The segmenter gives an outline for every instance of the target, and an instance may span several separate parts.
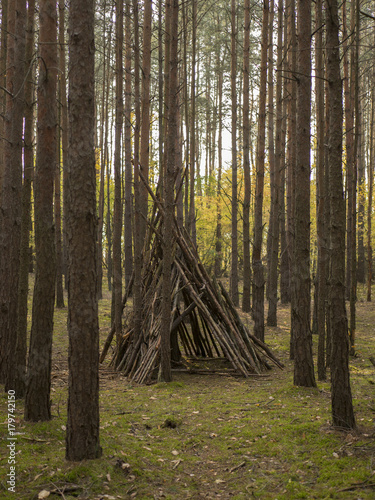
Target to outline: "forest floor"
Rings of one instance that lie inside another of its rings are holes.
[[[0,436],[3,444],[0,459],[0,499],[7,499],[112,499],[296,499],[375,499],[375,368],[368,359],[375,354],[375,304],[358,301],[357,356],[350,360],[352,391],[358,429],[354,432],[338,432],[330,426],[330,382],[318,382],[318,389],[293,387],[293,368],[288,356],[289,334],[289,308],[279,308],[277,328],[266,328],[266,341],[285,366],[284,371],[274,368],[263,377],[245,379],[213,374],[207,375],[175,374],[173,383],[137,386],[107,366],[110,355],[100,369],[100,405],[102,458],[73,464],[65,460],[65,438],[68,391],[66,309],[56,310],[52,370],[52,421],[34,424],[23,422],[23,403],[16,400],[16,494],[7,491],[8,458],[7,395],[3,393],[0,398]],[[105,341],[110,321],[110,297],[108,293],[100,303],[101,343]],[[314,335],[314,352],[315,356],[317,340]]]

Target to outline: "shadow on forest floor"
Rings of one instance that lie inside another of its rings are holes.
[[[266,328],[266,341],[286,366],[283,371],[274,368],[262,378],[234,378],[229,376],[176,374],[172,383],[140,386],[131,383],[108,366],[108,360],[100,369],[101,390],[100,395],[102,459],[72,464],[64,460],[67,388],[67,354],[66,309],[56,311],[53,353],[52,406],[53,418],[51,422],[32,424],[23,422],[22,402],[17,400],[16,495],[7,491],[8,453],[3,451],[0,459],[1,471],[0,497],[23,499],[43,498],[82,499],[230,499],[289,499],[300,498],[371,499],[375,497],[375,451],[374,428],[375,404],[375,370],[368,358],[375,353],[375,305],[358,301],[357,336],[357,357],[351,359],[351,380],[358,431],[341,434],[330,427],[330,388],[328,382],[319,382],[317,390],[293,387],[293,369],[288,357],[289,333],[289,308],[281,307],[278,312],[278,328]],[[108,292],[100,304],[101,343],[106,339],[110,319],[110,298]],[[0,400],[1,418],[0,434],[3,443],[7,443],[6,394]],[[244,315],[244,322],[251,326],[251,321]],[[314,355],[318,341],[314,336]]]

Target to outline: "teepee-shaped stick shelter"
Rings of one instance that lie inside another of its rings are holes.
[[[231,364],[234,371],[238,374],[247,377],[255,374],[260,375],[266,368],[270,368],[269,361],[282,369],[282,364],[265,344],[253,336],[242,322],[222,284],[211,280],[200,260],[188,234],[175,223],[174,233],[175,245],[169,250],[174,253],[172,276],[172,291],[171,302],[172,318],[170,331],[171,337],[171,354],[172,362],[179,363],[183,354],[190,358],[226,358]],[[112,362],[118,370],[123,371],[129,378],[138,383],[148,383],[157,373],[160,361],[162,258],[161,227],[163,219],[163,207],[151,192],[155,202],[152,220],[149,224],[149,250],[144,252],[142,283],[143,290],[141,335],[135,338],[132,311],[126,317],[122,338],[116,347]],[[101,362],[103,361],[113,336],[113,327],[101,355]],[[130,290],[128,290],[123,301],[124,306]]]

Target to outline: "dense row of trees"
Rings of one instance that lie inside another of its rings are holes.
[[[355,306],[358,282],[366,284],[367,300],[371,300],[372,268],[372,238],[375,92],[373,88],[374,4],[358,0],[316,0],[211,1],[145,0],[71,0],[68,10],[63,0],[1,1],[0,238],[0,381],[24,398],[26,420],[49,420],[53,306],[64,307],[63,284],[68,289],[70,362],[67,456],[70,460],[100,455],[98,428],[98,306],[105,272],[113,297],[112,319],[118,340],[122,332],[122,289],[133,282],[134,331],[141,335],[143,253],[147,250],[147,227],[153,204],[149,189],[163,202],[163,305],[160,379],[170,381],[170,287],[174,222],[186,228],[208,271],[218,278],[229,278],[229,291],[234,304],[253,315],[255,336],[263,340],[265,325],[277,326],[277,303],[291,303],[291,357],[294,361],[294,384],[316,386],[312,349],[312,329],[319,335],[317,379],[324,380],[329,366],[332,380],[332,416],[335,427],[355,427],[348,367],[349,349],[355,354]],[[29,266],[36,266],[30,341],[27,364],[27,294]],[[350,302],[348,318],[344,299]]]

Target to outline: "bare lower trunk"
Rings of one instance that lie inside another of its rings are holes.
[[[178,0],[173,0],[169,14],[170,16],[169,31],[166,36],[170,37],[170,50],[169,71],[170,77],[168,93],[166,97],[168,101],[168,120],[166,150],[167,157],[164,184],[164,208],[163,243],[162,306],[161,329],[161,360],[159,376],[159,380],[167,382],[171,381],[172,377],[171,370],[171,321],[172,317],[171,312],[171,282],[172,264],[174,259],[173,242],[174,204],[174,187],[176,168],[177,149],[176,146],[176,135],[178,135],[178,66]]]
[[[343,196],[342,159],[342,84],[340,74],[339,33],[339,25],[337,0],[327,0],[326,20],[327,32],[327,76],[329,83],[329,149],[328,163],[330,182],[330,190],[329,194],[331,223],[330,230],[331,266],[329,299],[331,315],[332,343],[331,376],[332,417],[334,426],[341,428],[354,428],[355,424],[349,376],[349,346],[347,332],[347,322],[345,306],[345,288],[344,284],[345,272],[345,201]]]
[[[3,157],[4,167],[2,181],[0,221],[0,383],[5,383],[5,390],[13,389],[15,370],[15,348],[17,325],[17,315],[21,233],[21,223],[22,157],[22,137],[24,102],[23,95],[24,64],[25,58],[25,24],[26,4],[24,0],[10,2],[8,13],[8,38],[6,88],[9,92],[6,97],[6,106],[4,120],[4,143]]]
[[[250,0],[245,0],[245,18],[244,41],[243,68],[243,158],[244,180],[243,222],[243,289],[242,310],[245,312],[250,312],[251,308],[250,298],[251,290],[250,276],[251,272],[250,243],[250,214],[251,192],[250,152],[250,109],[249,105],[250,65]]]
[[[263,202],[264,180],[265,146],[266,106],[267,65],[268,28],[269,8],[269,1],[265,0],[263,6],[262,33],[261,68],[260,83],[259,115],[258,128],[256,175],[255,205],[254,214],[254,240],[252,264],[253,268],[253,305],[254,335],[261,340],[264,341],[264,276],[262,260],[262,243],[263,225],[262,218]]]
[[[17,397],[22,399],[25,395],[26,385],[27,334],[28,301],[29,283],[29,270],[31,257],[30,252],[31,203],[32,185],[34,166],[34,153],[33,146],[34,124],[34,86],[32,80],[35,74],[35,69],[32,63],[34,48],[35,0],[28,1],[27,20],[26,43],[26,62],[31,71],[31,76],[25,84],[25,119],[24,142],[24,174],[22,192],[21,246],[20,255],[19,290],[18,301],[18,320],[16,354],[16,368],[14,383],[14,389]]]
[[[311,18],[311,2],[307,0],[298,0],[298,60],[297,64],[298,72],[297,99],[297,133],[296,140],[297,146],[295,184],[295,238],[293,276],[293,291],[295,298],[292,309],[294,344],[294,384],[299,386],[316,387],[312,351],[312,342],[310,320],[310,297],[311,293],[310,270],[310,127],[311,105]]]
[[[317,222],[317,239],[318,251],[317,274],[317,321],[318,345],[318,380],[325,380],[326,376],[325,355],[326,333],[326,302],[327,290],[326,286],[327,252],[327,246],[328,246],[325,221],[325,206],[327,195],[325,181],[324,146],[325,131],[324,110],[324,82],[323,78],[324,74],[323,59],[323,39],[321,27],[323,23],[322,14],[322,0],[318,0],[316,4],[316,44],[317,48],[316,53],[316,70],[317,74],[316,87],[317,131],[317,214],[316,218]]]
[[[102,451],[99,442],[99,341],[97,283],[97,262],[96,181],[94,139],[95,120],[94,93],[94,0],[72,0],[70,4],[69,113],[70,130],[69,137],[70,163],[69,178],[70,194],[70,205],[67,224],[67,234],[69,258],[69,303],[68,320],[69,342],[69,390],[66,441],[66,459],[76,461],[98,458]]]
[[[27,376],[27,386],[25,404],[25,420],[34,421],[51,420],[51,409],[50,404],[52,340],[56,274],[55,234],[53,209],[54,193],[54,183],[56,172],[57,128],[57,108],[56,101],[57,79],[57,18],[56,3],[52,0],[44,0],[40,2],[39,13],[40,29],[39,34],[40,54],[43,64],[40,68],[37,98],[38,106],[38,128],[36,165],[34,187],[35,240],[36,258],[36,269],[33,299],[32,320]]]

